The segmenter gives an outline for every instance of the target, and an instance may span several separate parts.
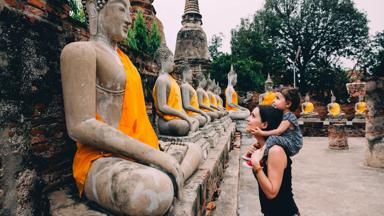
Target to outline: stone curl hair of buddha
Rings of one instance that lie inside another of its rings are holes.
[[[169,57],[170,56],[174,55],[173,54],[170,50],[165,43],[162,43],[160,47],[158,48],[154,54],[154,59],[156,64],[160,69],[162,64],[162,63],[166,61]]]

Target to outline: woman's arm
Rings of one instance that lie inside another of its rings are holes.
[[[251,159],[254,167],[252,168],[255,170],[254,174],[257,179],[262,190],[268,199],[272,199],[276,197],[280,190],[282,182],[284,170],[287,165],[287,157],[285,153],[283,148],[275,144],[269,151],[268,159],[267,164],[268,162],[268,176],[266,176],[260,166],[259,162],[264,152],[264,148],[261,150],[257,150],[259,154],[253,154]]]

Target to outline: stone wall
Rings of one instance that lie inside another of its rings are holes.
[[[59,0],[30,0],[26,1],[12,0],[0,0],[0,156],[0,215],[49,215],[45,194],[49,191],[66,182],[73,181],[71,172],[72,160],[75,149],[74,142],[69,139],[66,132],[62,96],[62,91],[60,75],[60,54],[63,47],[70,42],[88,39],[88,34],[85,26],[68,16],[70,9],[68,5]],[[150,92],[155,80],[157,73],[155,65],[150,57],[144,57],[123,48],[131,58],[141,73],[148,107],[147,112],[152,113],[152,106]]]

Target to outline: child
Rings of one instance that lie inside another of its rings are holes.
[[[290,88],[286,87],[281,89],[281,91],[276,93],[276,97],[272,105],[276,108],[283,111],[283,119],[278,128],[273,130],[267,131],[263,131],[258,128],[248,131],[254,135],[269,137],[268,138],[265,144],[266,148],[264,152],[264,157],[268,155],[268,152],[271,147],[276,144],[282,146],[290,157],[297,154],[302,147],[303,143],[302,136],[296,116],[292,113],[296,111],[300,104],[300,98],[298,90],[294,88]],[[243,164],[244,165],[251,168],[252,166],[250,159],[252,153],[248,153],[242,157],[246,160]]]

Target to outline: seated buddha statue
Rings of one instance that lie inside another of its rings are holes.
[[[188,148],[183,161],[179,163],[173,156],[160,150],[158,139],[147,115],[143,89],[140,75],[132,62],[118,47],[118,43],[123,41],[127,37],[127,33],[132,21],[131,17],[129,0],[109,0],[103,1],[85,0],[83,5],[86,10],[90,33],[89,41],[74,42],[65,46],[61,54],[61,75],[65,110],[66,126],[69,137],[77,142],[77,148],[73,161],[73,174],[80,196],[84,196],[117,215],[163,215],[168,211],[176,196],[180,198],[184,182],[191,174],[191,166],[196,168],[197,158],[192,148]]]
[[[160,69],[160,72],[153,89],[153,98],[156,111],[159,116],[158,125],[159,132],[164,135],[181,136],[186,136],[189,132],[193,132],[197,130],[199,126],[199,122],[197,119],[189,117],[183,108],[181,92],[180,86],[178,84],[171,74],[174,68],[174,59],[172,53],[164,43],[163,43],[155,53],[155,62]]]
[[[219,108],[217,99],[214,93],[213,93],[215,86],[215,82],[209,78],[208,77],[207,82],[206,91],[208,95],[210,101],[210,105],[212,109],[214,109],[219,115],[220,118],[226,114]]]
[[[233,68],[232,64],[231,66],[231,70],[227,75],[228,83],[227,87],[225,91],[226,101],[226,109],[229,113],[229,117],[230,116],[232,120],[244,120],[250,115],[250,111],[246,108],[242,107],[238,105],[238,97],[237,93],[234,88],[234,87],[237,83],[237,75]]]
[[[192,82],[192,71],[189,66],[188,64],[184,64],[181,66],[182,76],[182,85],[181,83],[182,100],[183,108],[191,118],[195,118],[200,122],[199,126],[202,127],[207,123],[209,123],[211,120],[210,116],[205,112],[201,110],[200,111],[198,100],[197,93],[190,83]]]
[[[207,86],[207,81],[205,77],[202,73],[198,73],[196,76],[197,84],[198,82],[198,87],[196,91],[198,96],[198,98],[199,108],[203,111],[210,116],[211,120],[213,121],[219,118],[219,115],[216,110],[213,109],[210,104],[210,99],[207,92],[205,90],[206,84]]]
[[[213,92],[214,92],[217,102],[219,110],[224,111],[225,114],[228,114],[223,105],[224,105],[222,98],[220,96],[222,90],[221,89],[218,83],[216,83],[215,87]]]
[[[358,101],[355,105],[355,118],[361,119],[365,118],[366,110],[367,110],[367,106],[366,102],[363,101],[364,97],[365,96],[359,96],[359,103]]]
[[[319,116],[317,112],[314,112],[314,107],[313,103],[310,102],[310,98],[308,93],[307,93],[304,100],[305,100],[303,104],[301,106],[301,110],[300,117],[307,118],[318,118]]]
[[[332,97],[331,95],[331,103],[328,104],[327,107],[328,114],[327,114],[329,118],[333,119],[338,118],[343,118],[345,114],[343,113],[342,113],[340,105],[336,102],[336,98],[331,90]]]
[[[267,80],[265,82],[265,93],[259,95],[259,105],[272,105],[272,104],[276,97],[276,95],[273,91],[273,86],[274,84],[270,76],[270,74],[268,74]]]

